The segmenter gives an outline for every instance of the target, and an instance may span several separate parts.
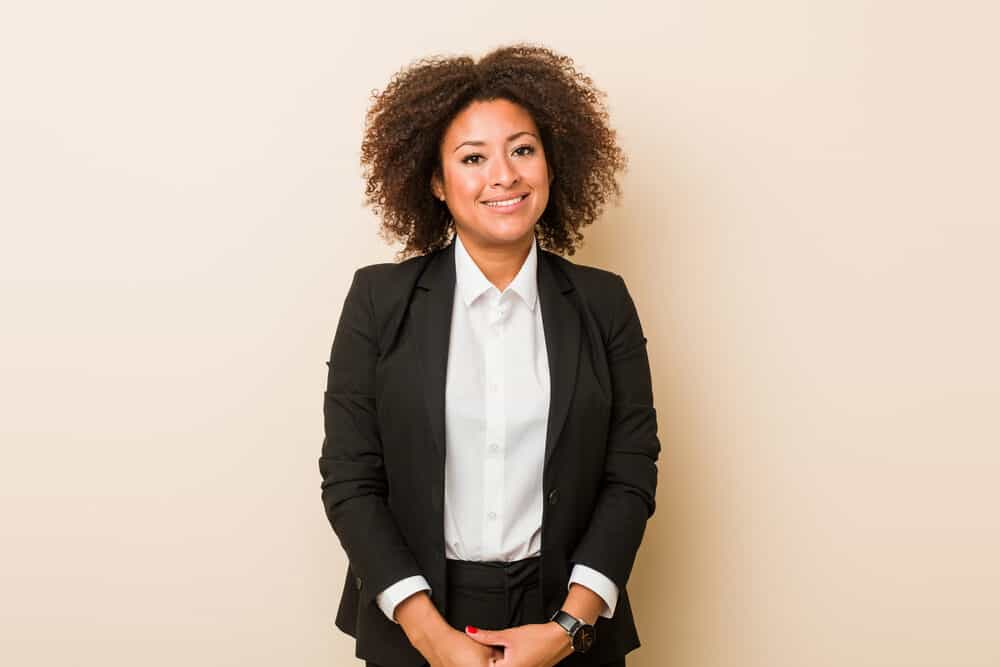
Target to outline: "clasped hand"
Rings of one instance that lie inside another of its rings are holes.
[[[465,634],[451,627],[438,612],[424,591],[406,599],[397,607],[396,616],[411,642],[432,667],[552,667],[573,652],[569,639],[564,629],[555,622],[522,625],[501,630],[482,630],[467,625]],[[571,593],[579,586],[571,587]]]
[[[465,637],[474,641],[477,648],[486,649],[477,652],[461,650],[463,660],[470,661],[450,663],[446,660],[442,665],[449,667],[453,664],[458,667],[552,667],[573,652],[567,635],[561,627],[553,622],[541,624],[529,624],[496,631],[482,630],[470,626],[466,628]]]

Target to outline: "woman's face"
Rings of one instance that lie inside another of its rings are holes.
[[[457,115],[445,131],[440,147],[443,180],[436,174],[432,179],[432,192],[445,201],[465,244],[479,247],[521,245],[533,236],[534,227],[547,205],[552,174],[548,167],[539,132],[531,116],[523,107],[504,99],[473,103]]]

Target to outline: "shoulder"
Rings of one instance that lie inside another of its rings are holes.
[[[577,284],[584,286],[602,287],[607,288],[620,284],[624,281],[619,274],[599,267],[576,263],[561,256],[547,251],[543,251],[544,255]]]
[[[420,273],[431,255],[423,255],[421,256],[413,257],[398,263],[378,263],[362,266],[355,271],[354,281],[362,284],[376,291],[381,291],[392,285],[405,281],[411,276],[414,281]]]
[[[646,341],[635,304],[622,276],[614,272],[599,268],[575,263],[550,253],[551,265],[571,283],[572,299],[577,303],[583,317],[593,323],[609,352],[637,345],[640,338],[644,345]]]
[[[351,291],[368,299],[373,309],[382,310],[407,299],[433,253],[432,254],[413,257],[398,263],[378,263],[362,266],[355,271],[352,283]]]
[[[563,274],[585,303],[594,311],[600,313],[612,313],[620,308],[628,293],[623,277],[617,273],[597,267],[576,263],[548,251],[543,251],[546,258],[554,268]]]
[[[369,331],[377,342],[377,348],[381,351],[388,349],[395,337],[415,285],[426,267],[430,254],[408,259],[398,263],[379,263],[362,266],[355,271],[346,302],[352,304],[366,314]]]
[[[360,267],[355,272],[348,299],[354,299],[366,309],[380,341],[380,349],[386,349],[395,335],[418,281],[438,251],[414,257],[397,263],[377,263]]]

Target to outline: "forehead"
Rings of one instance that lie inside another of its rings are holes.
[[[454,146],[464,141],[473,140],[504,142],[508,136],[516,132],[526,131],[538,134],[538,130],[534,121],[529,112],[521,106],[505,99],[474,102],[459,113],[450,123],[443,137],[444,146]]]

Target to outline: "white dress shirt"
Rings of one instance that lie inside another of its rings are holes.
[[[485,277],[456,234],[454,242],[456,278],[448,356],[445,402],[446,456],[444,516],[445,558],[472,561],[513,561],[540,555],[543,499],[542,476],[550,394],[548,359],[537,286],[537,241],[515,277],[502,293]],[[603,574],[581,564],[575,564],[568,582],[584,585],[602,598],[607,606],[600,615],[610,619],[617,603],[618,587]],[[395,607],[410,595],[430,588],[424,576],[413,576],[393,584],[376,596],[376,601],[388,618],[394,620]]]

